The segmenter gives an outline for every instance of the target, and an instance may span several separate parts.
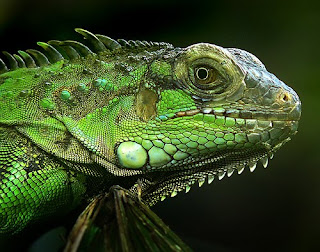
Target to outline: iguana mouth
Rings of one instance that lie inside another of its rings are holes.
[[[229,150],[213,152],[209,154],[199,156],[175,167],[170,166],[166,170],[163,166],[161,171],[153,170],[149,178],[145,177],[147,182],[142,191],[142,197],[148,204],[152,205],[161,200],[162,202],[165,198],[176,196],[178,192],[183,191],[188,192],[197,181],[200,187],[207,181],[210,185],[214,179],[222,180],[225,177],[229,177],[236,171],[240,175],[247,166],[252,173],[255,169],[259,160],[266,169],[270,158],[271,160],[274,154],[280,147],[291,139],[290,136],[296,134],[301,111],[300,103],[297,103],[291,110],[286,118],[279,116],[270,116],[268,121],[265,116],[263,119],[253,119],[258,113],[246,113],[247,117],[243,112],[236,113],[234,109],[232,112],[221,108],[203,108],[176,112],[172,119],[182,117],[193,117],[193,119],[205,122],[215,122],[219,128],[219,124],[223,127],[234,121],[238,123],[242,121],[248,140],[251,141],[251,137],[261,134],[264,139],[260,144],[260,148],[255,148],[244,150],[231,149]],[[277,131],[283,131],[281,136],[275,136]],[[162,180],[161,172],[166,172]],[[262,135],[267,133],[267,139]],[[182,168],[187,165],[188,169]],[[246,117],[245,119],[240,117]]]
[[[261,113],[262,110],[257,108],[243,109],[234,109],[214,108],[206,107],[199,109],[195,109],[183,111],[179,111],[175,113],[173,118],[188,116],[193,116],[198,114],[209,115],[221,116],[228,117],[243,119],[266,120],[273,121],[299,121],[301,114],[301,103],[297,103],[292,107],[285,108],[283,112],[280,112],[276,110],[271,110],[268,112]]]

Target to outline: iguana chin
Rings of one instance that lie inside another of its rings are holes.
[[[20,231],[30,223],[54,215],[66,213],[99,192],[106,191],[113,185],[119,185],[132,191],[148,204],[152,205],[183,190],[187,192],[197,181],[200,187],[206,180],[211,183],[214,178],[221,179],[227,174],[228,178],[235,170],[240,174],[247,166],[253,172],[259,159],[265,168],[268,163],[268,158],[296,133],[301,111],[301,103],[296,93],[275,76],[267,71],[264,65],[253,55],[243,50],[231,48],[223,48],[212,44],[200,43],[184,48],[175,48],[171,44],[158,42],[114,40],[106,36],[93,34],[83,29],[75,29],[87,40],[87,45],[74,41],[60,41],[38,42],[41,50],[25,50],[13,55],[5,52],[6,62],[0,61],[0,232],[8,234]]]

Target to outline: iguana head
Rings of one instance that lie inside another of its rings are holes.
[[[120,169],[133,169],[143,171],[140,176],[143,183],[142,198],[151,204],[168,196],[175,196],[179,190],[188,190],[197,181],[201,186],[207,179],[210,184],[214,178],[222,179],[225,175],[231,176],[235,169],[240,174],[247,165],[252,172],[260,159],[265,168],[268,163],[268,158],[296,133],[301,111],[301,103],[296,93],[275,76],[267,71],[264,65],[253,55],[245,51],[237,49],[227,49],[211,44],[199,43],[183,49],[170,50],[151,62],[145,80],[141,82],[135,98],[135,110],[141,121],[135,122],[125,121],[127,136],[115,145],[117,163]]]

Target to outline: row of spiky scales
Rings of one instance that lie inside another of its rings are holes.
[[[135,41],[131,40],[127,41],[123,39],[118,39],[117,41],[107,36],[98,34],[94,34],[86,30],[80,28],[76,28],[75,31],[82,35],[83,35],[89,46],[86,45],[77,41],[68,40],[64,41],[55,40],[51,40],[46,43],[44,42],[38,42],[37,44],[42,48],[42,52],[34,49],[28,49],[24,51],[20,50],[19,49],[18,54],[11,54],[5,50],[3,53],[6,57],[7,64],[0,57],[0,74],[8,71],[26,67],[31,68],[45,66],[59,61],[63,59],[73,60],[90,55],[93,55],[108,50],[113,51],[122,48],[127,48],[129,49],[143,47],[149,48],[156,47],[154,48],[163,47],[172,47],[172,45],[167,43],[161,42]]]

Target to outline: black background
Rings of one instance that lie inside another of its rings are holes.
[[[0,50],[6,50],[13,53],[20,49],[36,48],[36,41],[47,41],[51,39],[81,39],[72,29],[78,27],[115,38],[134,39],[170,42],[176,46],[184,47],[197,42],[208,42],[227,47],[235,47],[247,50],[261,59],[269,70],[297,91],[302,101],[302,116],[299,131],[296,137],[277,153],[265,171],[260,164],[253,174],[247,170],[240,176],[235,174],[230,178],[199,188],[195,185],[188,194],[182,193],[155,206],[153,210],[196,251],[313,251],[319,247],[320,203],[319,115],[319,82],[320,62],[319,57],[320,35],[320,1],[308,1],[227,1],[151,1],[139,0],[135,1],[61,0],[50,1],[38,0],[0,0]]]

